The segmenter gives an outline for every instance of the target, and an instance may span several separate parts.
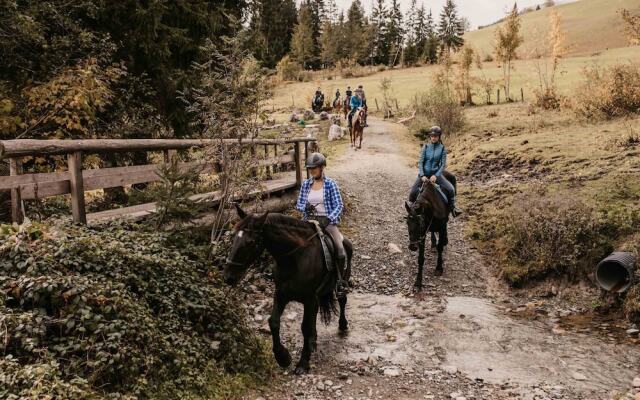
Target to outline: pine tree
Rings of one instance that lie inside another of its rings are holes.
[[[428,63],[434,64],[438,62],[438,49],[440,45],[440,40],[437,34],[435,24],[433,17],[432,11],[430,10],[426,20],[425,26],[426,40],[424,54],[426,59]]]
[[[250,27],[251,40],[250,49],[256,58],[269,68],[273,68],[282,57],[289,52],[290,48],[291,39],[296,21],[296,9],[294,0],[257,0],[253,6]]]
[[[387,35],[387,44],[389,47],[389,57],[388,62],[392,67],[399,60],[403,42],[404,36],[403,17],[398,0],[392,0],[391,7],[388,14]]]
[[[346,44],[347,58],[355,60],[359,62],[364,63],[368,55],[367,50],[367,43],[365,42],[366,20],[364,10],[359,0],[354,0],[349,8],[347,12],[347,23],[346,21],[344,32]]]
[[[312,67],[317,58],[315,58],[315,47],[313,37],[311,8],[308,2],[303,2],[300,7],[298,14],[298,22],[294,29],[294,31],[291,42],[291,57],[305,68]]]
[[[313,41],[313,56],[312,65],[315,69],[321,67],[320,56],[322,49],[320,41],[320,37],[322,33],[323,22],[324,22],[326,18],[324,0],[306,0],[306,2],[309,6],[310,12],[310,25]]]
[[[423,3],[416,11],[412,29],[413,31],[414,39],[415,55],[416,61],[423,61],[424,59],[426,44],[428,39],[427,30],[427,18],[425,9]]]
[[[387,23],[388,13],[383,0],[377,0],[373,7],[371,21],[372,27],[373,61],[377,64],[386,64],[389,58],[389,47],[387,41]]]
[[[409,8],[406,15],[405,21],[406,25],[404,57],[404,63],[410,65],[415,64],[418,60],[419,54],[417,45],[418,41],[418,34],[416,30],[418,27],[417,19],[418,15],[416,0],[411,0]]]
[[[448,52],[460,48],[464,43],[462,36],[464,33],[464,28],[462,20],[457,14],[457,7],[453,0],[447,0],[447,1],[440,15],[440,22],[438,28],[438,34],[442,44],[443,51]]]

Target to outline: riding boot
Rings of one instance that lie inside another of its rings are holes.
[[[345,298],[348,292],[348,283],[343,277],[346,272],[346,257],[341,257],[336,259],[337,263],[337,277],[336,294],[336,298],[339,299]]]
[[[462,212],[462,211],[456,207],[455,202],[455,197],[452,197],[449,202],[450,208],[451,213],[453,217],[456,217],[463,213]]]

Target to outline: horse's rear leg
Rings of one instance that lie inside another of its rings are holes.
[[[280,322],[281,316],[286,306],[287,302],[279,298],[277,291],[274,297],[274,301],[271,315],[268,321],[272,337],[274,355],[278,364],[283,368],[287,368],[291,363],[291,357],[285,346],[281,343],[280,336]]]
[[[308,300],[304,305],[304,314],[301,329],[303,336],[303,340],[304,342],[301,357],[296,367],[295,372],[297,374],[304,374],[310,371],[310,357],[314,347],[314,341],[316,333],[316,323],[318,311],[318,302],[314,299],[312,300]]]
[[[437,244],[437,240],[435,232],[431,232],[431,248],[436,248]]]

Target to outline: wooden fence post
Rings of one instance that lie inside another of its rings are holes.
[[[271,179],[271,167],[270,165],[266,165],[265,167],[266,175],[268,179]],[[268,159],[269,157],[269,149],[268,145],[264,145],[264,155],[265,159]]]
[[[521,101],[524,102],[524,95],[523,88],[521,88]]]
[[[301,149],[300,142],[296,141],[294,145],[294,160],[296,172],[296,181],[298,188],[302,183],[302,175],[301,154]]]
[[[20,224],[23,222],[22,203],[21,197],[20,188],[11,189],[11,205],[12,221]],[[13,176],[21,174],[21,163],[19,159],[15,158],[11,158],[9,161],[10,165],[10,176]]]
[[[74,223],[79,223],[86,224],[87,221],[86,216],[85,202],[82,169],[82,152],[78,151],[73,153],[68,154],[68,166],[71,177],[70,178],[71,199],[73,219]]]
[[[497,89],[497,104],[500,104],[500,89]]]
[[[396,110],[399,111],[398,101],[396,97],[394,100],[395,100]]]
[[[304,144],[304,159],[306,164],[306,158],[307,160],[309,156],[308,151],[309,146],[309,142],[305,141]],[[308,179],[310,178],[310,174],[308,169],[305,168],[306,172],[306,178]]]
[[[164,153],[164,162],[168,164],[172,162],[172,160],[176,157],[177,153],[177,150],[173,149],[169,150],[165,150]]]
[[[376,106],[376,110],[378,111],[380,110],[379,107],[377,100],[377,98],[374,98]]]

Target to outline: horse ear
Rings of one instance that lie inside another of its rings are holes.
[[[264,214],[257,218],[257,219],[255,222],[257,226],[262,226],[265,222],[269,213],[269,211],[266,211]]]
[[[412,207],[409,201],[405,201],[405,207],[408,213],[410,214],[414,214],[415,212],[415,211]]]
[[[247,217],[247,213],[242,209],[239,203],[234,203],[238,216],[242,219],[246,218]]]

